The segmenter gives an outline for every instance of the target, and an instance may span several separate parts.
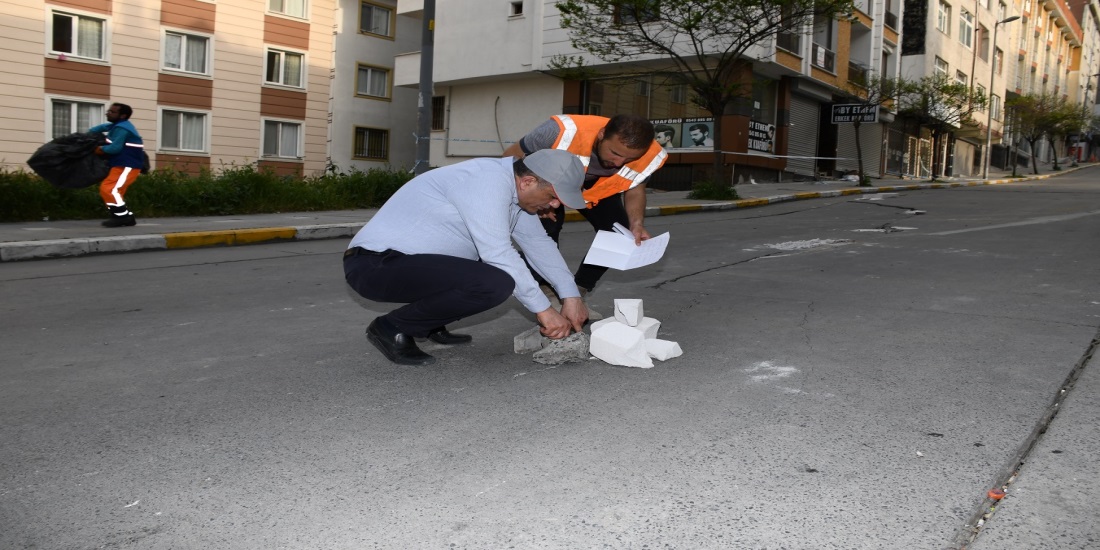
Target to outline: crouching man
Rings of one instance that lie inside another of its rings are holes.
[[[542,334],[555,340],[581,330],[589,315],[565,261],[539,221],[537,211],[560,207],[584,208],[581,188],[585,171],[580,159],[565,150],[545,149],[519,160],[487,158],[475,159],[428,171],[402,186],[352,240],[343,258],[346,280],[358,294],[372,301],[407,304],[373,320],[366,330],[367,339],[391,361],[406,365],[427,365],[435,359],[417,347],[414,338],[425,338],[446,345],[469,343],[472,337],[449,332],[445,325],[496,307],[512,294],[536,317]],[[512,243],[514,239],[533,268],[554,287],[563,304],[560,312],[553,308]]]

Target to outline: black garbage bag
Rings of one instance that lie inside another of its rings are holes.
[[[69,135],[59,137],[40,147],[27,162],[34,172],[54,186],[64,188],[83,188],[100,183],[111,172],[107,157],[94,154],[95,147],[106,144],[105,136],[85,133],[74,133]]]

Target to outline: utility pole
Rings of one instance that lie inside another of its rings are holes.
[[[1020,19],[1020,16],[1012,16],[996,22],[994,25],[992,42],[991,46],[992,50],[990,57],[991,64],[990,75],[991,73],[990,83],[988,91],[990,95],[987,107],[987,127],[985,141],[985,145],[983,149],[982,178],[984,180],[988,178],[988,169],[991,162],[991,139],[992,129],[991,125],[993,112],[992,98],[996,89],[994,85],[994,81],[996,73],[996,44],[998,27],[1002,24],[1012,22]]]
[[[430,143],[432,112],[434,45],[434,32],[435,0],[423,0],[423,16],[420,61],[420,74],[418,104],[418,117],[416,137],[416,159],[413,171],[416,175],[422,174],[428,170],[430,163]]]

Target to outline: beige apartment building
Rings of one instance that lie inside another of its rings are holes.
[[[328,160],[330,85],[333,57],[334,0],[8,0],[0,5],[0,70],[6,77],[0,85],[5,102],[0,121],[6,131],[0,138],[0,168],[23,169],[27,158],[42,144],[58,136],[83,131],[104,120],[104,113],[110,102],[128,103],[134,110],[132,121],[142,135],[155,168],[172,167],[186,172],[254,164],[285,174],[309,175],[325,170]]]

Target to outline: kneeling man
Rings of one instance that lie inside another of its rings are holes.
[[[426,365],[435,359],[417,347],[414,338],[426,337],[440,344],[468,344],[472,337],[448,332],[445,325],[498,306],[511,294],[536,316],[542,334],[555,340],[581,330],[589,315],[571,274],[556,245],[543,228],[536,212],[564,205],[574,209],[586,206],[581,191],[585,170],[577,156],[563,150],[543,149],[516,161],[510,157],[475,159],[425,172],[402,186],[354,237],[343,257],[346,281],[360,296],[373,301],[407,304],[373,320],[367,328],[367,339],[393,362],[406,365]],[[553,308],[512,243],[514,239],[530,264],[555,290],[563,304],[560,312]]]

